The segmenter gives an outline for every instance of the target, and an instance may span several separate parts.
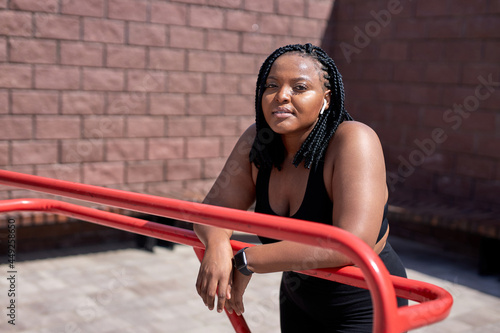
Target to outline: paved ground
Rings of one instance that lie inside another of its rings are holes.
[[[177,245],[173,250],[156,246],[153,253],[126,246],[120,248],[98,247],[61,252],[40,253],[16,264],[16,311],[15,326],[8,324],[7,307],[9,303],[8,267],[0,264],[0,332],[47,333],[72,333],[81,332],[104,333],[118,332],[123,333],[179,333],[217,333],[234,332],[225,315],[208,311],[203,305],[194,288],[198,266],[198,262],[191,248]],[[442,322],[413,332],[500,332],[500,282],[498,277],[479,277],[473,271],[473,264],[462,258],[429,249],[408,241],[394,238],[390,241],[400,253],[405,264],[409,269],[409,277],[438,285],[446,289],[454,296],[455,302],[451,315]],[[246,319],[253,332],[279,332],[277,293],[280,274],[254,275],[246,296]]]

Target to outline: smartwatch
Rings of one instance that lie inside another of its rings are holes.
[[[243,274],[247,276],[248,276],[254,273],[252,271],[248,269],[247,264],[248,264],[246,256],[245,251],[248,247],[245,247],[237,252],[234,256],[233,261],[234,268],[236,269]]]

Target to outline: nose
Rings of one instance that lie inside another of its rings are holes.
[[[284,85],[278,90],[275,97],[277,101],[281,104],[284,104],[290,102],[291,89],[288,87]]]

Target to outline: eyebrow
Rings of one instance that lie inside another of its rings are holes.
[[[305,76],[301,76],[291,79],[295,82],[303,80],[305,81],[312,82],[312,81],[309,77]],[[277,80],[277,78],[275,76],[271,75],[269,75],[266,80],[269,79]]]

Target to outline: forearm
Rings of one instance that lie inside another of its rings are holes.
[[[232,234],[232,230],[219,228],[210,226],[195,224],[193,228],[196,234],[200,240],[205,246],[207,248],[211,246],[225,244],[226,242],[229,243],[230,238]]]
[[[247,256],[248,264],[248,268],[255,273],[267,273],[283,271],[292,271],[321,268],[340,267],[348,265],[352,265],[352,262],[348,257],[337,251],[288,241],[282,241],[276,243],[257,246],[249,248],[245,251]]]

